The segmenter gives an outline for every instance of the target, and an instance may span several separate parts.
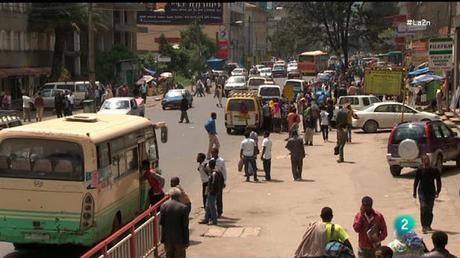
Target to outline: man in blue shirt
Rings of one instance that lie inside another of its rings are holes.
[[[209,136],[209,145],[207,155],[207,159],[210,159],[211,157],[211,152],[213,148],[217,148],[218,149],[220,148],[220,144],[218,139],[217,136],[217,132],[216,127],[215,120],[217,117],[216,113],[214,112],[212,112],[210,118],[205,125],[205,128]]]

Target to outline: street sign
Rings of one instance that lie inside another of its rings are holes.
[[[452,64],[453,42],[453,38],[434,38],[429,40],[429,66],[434,69],[443,70],[452,70]]]
[[[159,62],[166,63],[171,62],[171,57],[164,56],[164,57],[159,56],[157,60]]]

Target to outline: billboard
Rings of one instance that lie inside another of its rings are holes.
[[[365,94],[388,95],[400,95],[401,91],[403,75],[403,70],[387,70],[367,69],[365,72],[364,82],[365,84],[364,88]]]
[[[174,2],[170,2],[161,4],[162,9],[159,9],[160,3],[157,3],[157,10],[153,11],[137,11],[137,23],[140,25],[187,25],[196,21],[200,24],[215,25],[223,24],[223,3],[205,2],[207,3],[187,2],[180,3]]]

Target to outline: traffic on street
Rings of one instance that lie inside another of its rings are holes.
[[[460,128],[460,92],[456,54],[458,33],[456,21],[460,14],[457,2],[285,2],[177,3],[0,3],[0,57],[0,193],[0,256],[5,258],[182,257],[325,257],[346,258],[431,257],[456,258],[460,253]]]

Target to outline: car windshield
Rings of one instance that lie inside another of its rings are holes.
[[[178,97],[182,96],[182,92],[180,91],[168,91],[166,95],[168,97]]]
[[[245,81],[244,77],[231,77],[228,79],[228,83],[245,83]]]
[[[269,68],[265,68],[261,69],[261,72],[266,73],[272,72],[271,71],[271,69]]]
[[[115,101],[105,101],[102,106],[101,109],[102,110],[106,110],[123,109],[129,109],[129,101],[127,100],[119,100]]]
[[[273,70],[284,70],[284,66],[274,66]]]
[[[261,96],[278,97],[280,96],[280,89],[276,87],[264,87],[260,88],[260,94]]]
[[[0,146],[0,177],[25,178],[62,180],[83,181],[83,152],[81,146],[75,143],[60,140],[19,138],[11,138],[3,141]]]
[[[249,82],[249,86],[258,86],[264,84],[265,80],[266,79],[251,79]]]
[[[407,139],[411,139],[417,142],[418,143],[426,143],[425,130],[426,129],[422,126],[418,126],[412,124],[401,126],[400,126],[395,130],[392,142],[392,144],[398,144],[404,140]]]

